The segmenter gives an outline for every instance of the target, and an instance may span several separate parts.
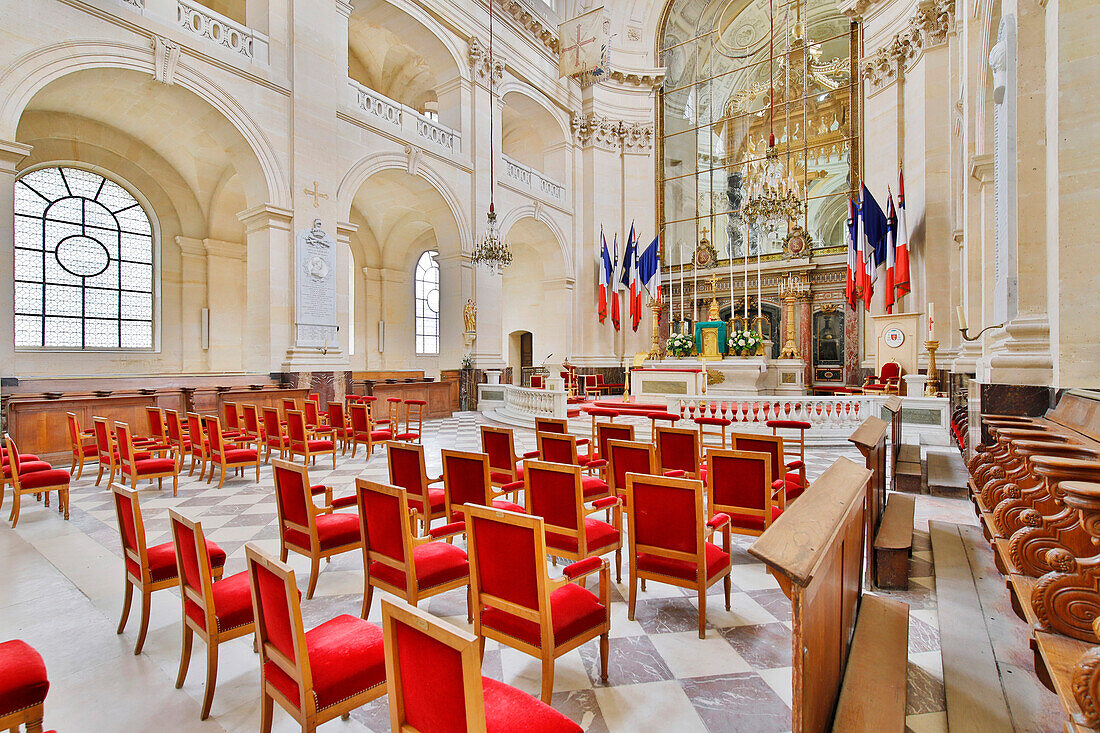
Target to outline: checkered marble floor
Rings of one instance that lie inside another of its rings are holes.
[[[791,729],[791,663],[790,604],[776,583],[746,551],[753,539],[734,536],[731,611],[725,611],[721,583],[713,587],[708,598],[706,639],[698,639],[696,597],[681,589],[650,582],[639,598],[635,621],[626,619],[627,583],[613,585],[612,623],[608,682],[600,682],[598,645],[595,640],[557,659],[553,705],[590,731],[616,733],[652,731],[783,731]],[[137,625],[134,613],[123,638],[112,634],[121,595],[121,551],[111,497],[87,472],[73,485],[71,521],[63,528],[56,514],[28,505],[16,533],[59,569],[58,593],[76,586],[91,604],[85,634],[110,635],[106,642],[132,645]],[[207,535],[228,552],[227,575],[244,569],[244,545],[252,541],[277,554],[276,512],[270,467],[263,467],[258,485],[253,473],[227,478],[222,490],[183,473],[178,495],[143,483],[141,499],[149,545],[169,541],[168,508],[175,508],[202,522]],[[911,591],[891,594],[911,603],[908,724],[913,731],[946,730],[931,557],[926,533],[919,531],[912,561]],[[175,590],[154,595],[151,629],[145,652],[164,675],[163,694],[194,701],[178,711],[185,729],[199,729],[198,709],[202,694],[202,647],[197,645],[190,676],[182,692],[171,689],[179,654],[179,601]],[[253,730],[258,717],[257,666],[249,640],[241,639],[224,645],[211,722],[203,725],[213,730]],[[302,603],[307,628],[341,613],[359,614],[362,597],[362,561],[360,553],[348,553],[323,564],[314,599]],[[450,418],[424,423],[424,437],[429,475],[440,474],[440,448],[479,450],[480,413],[459,413]],[[338,496],[351,493],[356,476],[386,481],[386,458],[380,449],[368,461],[361,449],[356,458],[338,457],[336,469],[325,458],[309,469],[311,482],[331,484]],[[538,695],[540,680],[539,661],[489,641],[482,672]],[[354,712],[350,722],[333,722],[325,728],[389,731],[387,700],[383,698]],[[427,600],[423,608],[466,629],[466,593],[459,589]],[[811,449],[806,460],[811,481],[840,455],[860,460],[853,448]],[[6,618],[17,623],[2,636],[49,634],[30,618],[22,622],[0,598],[0,627]],[[533,431],[516,428],[517,453],[535,449]],[[292,555],[290,562],[304,589],[309,564]],[[58,553],[58,543],[82,549],[83,561]],[[164,713],[151,708],[144,719],[148,730]],[[377,593],[370,620],[379,622],[381,593]],[[0,527],[0,558],[11,529]],[[578,435],[587,429],[587,417],[571,425]],[[107,666],[103,674],[136,674],[129,668],[114,670]],[[947,507],[950,514],[966,514],[965,506]],[[101,680],[89,678],[80,684],[103,685]],[[19,596],[28,596],[29,589],[15,588]],[[277,711],[280,726],[290,721]]]

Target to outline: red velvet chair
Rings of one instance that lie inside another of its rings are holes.
[[[105,469],[109,471],[108,484],[113,483],[117,467],[117,449],[106,419],[101,417],[93,417],[93,427],[97,453],[97,460],[99,468],[95,485],[99,486]]]
[[[44,661],[40,654],[26,642],[14,639],[0,643],[0,730],[18,733],[20,726],[26,726],[27,733],[41,733],[44,714],[44,703],[50,686]]]
[[[377,433],[379,437],[378,440],[388,440],[391,434],[388,429],[375,431],[372,426],[369,409],[366,404],[353,404],[349,405],[351,427],[352,459],[361,443],[368,449],[368,461],[373,452],[375,440],[373,436]]]
[[[561,578],[551,580],[547,573],[544,519],[482,506],[466,506],[467,527],[474,609],[474,632],[483,639],[489,638],[542,660],[541,699],[549,704],[553,691],[555,659],[593,639],[600,637],[601,680],[606,682],[610,625],[610,576],[607,561],[594,557],[565,567]],[[599,597],[575,583],[593,573],[599,573]]]
[[[787,466],[784,462],[785,453],[784,440],[781,436],[771,435],[743,434],[731,434],[731,449],[740,451],[761,452],[767,453],[771,458],[771,474],[773,478],[773,489],[777,493],[782,490],[782,505],[785,506],[805,490],[801,475],[792,464],[791,472],[787,472]]]
[[[242,428],[240,424],[240,417],[236,403],[226,401],[223,405],[223,410],[224,422],[220,423],[222,427],[222,438],[226,440],[234,441],[242,435]]]
[[[138,480],[157,480],[159,490],[163,488],[163,477],[173,478],[173,496],[177,495],[180,465],[174,454],[171,458],[156,457],[146,454],[147,458],[138,458],[133,443],[128,424],[116,421],[115,429],[119,460],[120,482],[124,484],[129,476],[131,486],[136,488]]]
[[[94,430],[81,430],[76,415],[71,412],[66,412],[72,455],[72,462],[70,472],[77,480],[81,477],[85,462],[95,457],[97,453],[94,437]]]
[[[313,500],[314,493],[305,466],[281,460],[272,460],[280,537],[280,559],[285,562],[290,550],[310,558],[311,570],[306,598],[311,600],[317,582],[320,560],[338,554],[359,550],[362,545],[358,519],[355,514],[334,512],[335,508],[354,505],[355,497],[346,497],[318,509]]]
[[[405,409],[405,428],[394,436],[393,440],[420,443],[423,429],[423,414],[427,401],[419,399],[405,399],[404,403]]]
[[[370,414],[371,424],[377,427],[389,427],[391,422],[388,416],[384,415],[381,416],[375,415],[375,408],[378,403],[378,398],[372,395],[364,395],[359,400],[367,407]],[[388,402],[392,403],[395,397]]]
[[[307,399],[303,401],[303,408],[302,412],[307,435],[311,438],[315,438],[318,436],[331,435],[332,431],[331,426],[327,425],[322,422],[319,406],[319,397],[314,395],[317,399]],[[290,414],[288,411],[287,416],[288,426],[290,419]]]
[[[165,457],[172,451],[172,445],[166,433],[164,411],[161,407],[147,406],[145,409],[147,425],[150,434],[144,438],[132,435],[132,441],[135,447],[140,447],[142,451],[154,453]]]
[[[701,465],[702,461],[699,436],[697,430],[662,426],[657,426],[656,431],[656,445],[658,464],[661,473],[672,471],[683,471],[684,475],[689,478],[705,480],[705,471]]]
[[[265,407],[262,411],[264,429],[263,434],[263,442],[265,450],[264,464],[270,462],[273,449],[279,451],[279,458],[285,458],[289,445],[289,440],[283,431],[283,427],[277,409],[272,407]]]
[[[617,410],[595,407],[584,408],[584,411],[591,417],[591,430],[590,435],[594,444],[598,446],[598,429],[600,425],[613,425],[615,418],[621,416]],[[607,422],[601,423],[597,422],[599,418],[605,418]],[[605,458],[603,454],[597,453],[598,457]]]
[[[610,453],[608,445],[610,440],[634,441],[634,425],[609,422],[596,424],[595,435],[597,454],[601,459],[609,460]],[[608,470],[605,466],[605,478]]]
[[[305,632],[294,571],[250,543],[245,549],[257,644],[259,648],[261,677],[261,733],[271,733],[275,701],[301,725],[303,732],[312,732],[321,724],[338,717],[345,717],[353,710],[385,694],[387,689],[382,631],[378,626],[344,613]]]
[[[896,395],[900,394],[900,388],[902,369],[899,363],[891,361],[883,364],[878,375],[873,374],[867,377],[862,387],[864,393],[892,394]]]
[[[246,446],[254,447],[258,452],[264,442],[265,435],[257,406],[252,404],[243,404],[240,411],[241,423],[241,433],[234,441],[239,447]]]
[[[718,437],[721,439],[721,449],[726,448],[728,430],[733,421],[729,419],[712,415],[708,416],[704,415],[693,417],[693,419],[697,426],[700,446],[705,449],[706,445],[705,440],[707,436]]]
[[[58,512],[63,511],[65,520],[69,520],[69,485],[71,478],[69,472],[61,469],[43,468],[37,465],[31,466],[30,470],[23,468],[22,457],[10,436],[4,433],[5,456],[8,460],[9,480],[13,490],[13,506],[9,517],[13,530],[18,523],[23,494],[45,494],[47,498],[44,506],[49,507],[48,496],[50,492],[58,492]],[[3,498],[2,489],[0,489],[0,506]],[[27,464],[39,464],[36,460]]]
[[[809,485],[806,473],[805,455],[806,439],[805,434],[812,426],[810,422],[791,420],[771,420],[766,423],[772,430],[772,435],[782,437],[783,441],[785,469],[785,480],[794,484],[787,487],[787,499],[792,500],[801,495]],[[781,435],[779,430],[792,431],[794,435],[789,434]]]
[[[568,427],[568,421],[563,418],[535,418],[535,425],[534,429],[536,433],[542,432],[564,434],[569,434]],[[587,445],[589,441],[587,438],[577,438],[577,446]]]
[[[521,731],[529,733],[581,733],[581,727],[553,708],[518,689],[481,675],[478,638],[407,604],[390,602],[387,598],[382,604],[391,729],[397,731]]]
[[[718,513],[708,522],[705,515],[702,483],[698,480],[634,474],[627,474],[626,510],[628,517],[629,556],[631,580],[628,603],[628,619],[634,620],[638,582],[649,580],[695,590],[698,598],[698,627],[700,639],[706,636],[706,589],[721,580],[724,584],[726,609],[730,609],[731,536],[728,516]],[[707,540],[718,530],[722,531],[724,543],[721,548]]]
[[[341,448],[341,456],[345,455],[347,450],[347,446],[352,433],[344,412],[344,405],[337,402],[333,402],[329,404],[328,417],[331,434],[334,441],[339,440]]]
[[[211,465],[211,472],[207,482],[211,483],[213,478],[215,466],[221,466],[220,479],[217,488],[220,489],[224,483],[228,469],[234,469],[242,474],[245,468],[255,467],[256,480],[258,484],[260,473],[260,466],[259,451],[253,448],[241,448],[223,439],[218,418],[214,416],[203,416],[203,424],[209,445],[209,454]]]
[[[202,424],[202,419],[197,413],[187,412],[186,417],[188,428],[188,453],[191,458],[191,464],[188,475],[192,475],[197,462],[200,466],[200,481],[203,480],[210,457],[209,442]],[[210,471],[213,472],[213,466]]]
[[[174,545],[171,541],[147,548],[145,531],[137,491],[115,483],[110,486],[113,493],[116,515],[120,531],[124,561],[125,592],[121,619],[116,633],[122,634],[126,626],[135,587],[141,595],[141,618],[138,638],[135,645],[135,656],[141,652],[147,634],[151,594],[156,591],[177,586],[179,581]],[[214,578],[220,578],[227,554],[213,542],[207,541],[207,554]]]
[[[585,504],[580,467],[539,461],[526,461],[524,478],[526,507],[527,514],[541,517],[545,520],[546,544],[553,555],[574,561],[615,553],[616,582],[621,582],[622,514],[622,502],[618,497],[612,496],[596,500],[590,507]],[[612,514],[610,523],[591,518],[590,514],[608,511]]]
[[[299,410],[298,403],[295,398],[287,398],[285,397],[281,399],[282,418],[285,422],[286,413],[293,410]]]
[[[418,600],[469,585],[469,566],[466,552],[455,545],[441,540],[464,534],[465,528],[461,522],[428,531],[427,536],[419,537],[414,534],[410,513],[415,514],[415,509],[410,509],[408,492],[402,488],[356,478],[357,497],[364,561],[364,597],[361,617],[366,619],[370,611],[374,588],[378,587],[416,606]]]
[[[429,480],[426,471],[425,453],[422,445],[389,441],[387,445],[387,453],[390,484],[408,491],[408,505],[415,510],[423,523],[423,529],[427,533],[433,520],[446,517],[446,493],[441,486],[432,488],[435,484],[443,484],[443,475]]]
[[[302,456],[305,464],[308,465],[312,462],[315,466],[317,456],[331,454],[333,468],[336,468],[336,450],[333,440],[310,437],[304,413],[297,411],[287,411],[288,456],[292,461],[295,456]]]
[[[491,483],[496,488],[523,480],[523,465],[515,450],[514,434],[512,429],[482,425],[480,427],[482,450],[489,458]],[[522,459],[536,458],[539,454],[538,450],[523,454]]]
[[[758,537],[784,510],[782,492],[777,492],[772,488],[771,457],[766,453],[718,449],[709,449],[708,454],[707,493],[710,513],[722,512],[730,517],[731,532]]]
[[[9,459],[9,455],[5,444],[0,440],[0,466],[2,466],[2,473],[0,473],[0,509],[4,503],[7,485],[13,482],[12,475],[14,468]],[[40,460],[37,455],[29,454],[17,454],[20,474],[28,474],[32,472],[54,470],[50,463]],[[47,495],[47,506],[48,504],[48,493]]]
[[[458,451],[445,449],[441,453],[445,495],[445,513],[448,522],[463,521],[466,505],[483,505],[523,513],[523,507],[500,498],[522,487],[522,481],[515,485],[508,485],[497,491],[493,491],[487,454]]]
[[[185,456],[190,455],[190,440],[189,433],[184,433],[183,424],[178,413],[173,410],[164,410],[166,426],[166,435],[167,441],[173,451],[176,455],[182,471],[182,463]]]
[[[573,436],[550,433],[539,433],[536,435],[540,460],[549,462],[580,466],[589,473],[603,468],[608,464],[605,459],[593,458],[590,454],[579,455],[577,451],[576,440]],[[583,488],[586,502],[592,500],[610,495],[608,483],[601,479],[590,475],[583,477]]]
[[[180,664],[175,687],[182,688],[188,669],[195,634],[204,641],[207,649],[207,665],[204,695],[200,719],[205,720],[209,715],[217,680],[218,654],[220,643],[254,633],[253,612],[247,572],[243,571],[214,583],[207,542],[201,525],[171,509],[169,511],[182,603],[182,646]]]

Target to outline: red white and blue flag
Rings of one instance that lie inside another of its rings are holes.
[[[910,292],[909,242],[905,208],[903,174],[899,169],[898,225],[897,229],[896,252],[896,259],[894,271],[894,285],[896,289],[898,298]]]
[[[628,312],[631,318],[633,329],[636,332],[640,319],[640,314],[638,306],[639,301],[635,273],[637,255],[634,224],[632,223],[628,236],[622,262],[621,273],[619,281],[619,289],[628,292]]]
[[[863,298],[865,309],[870,309],[874,286],[878,278],[877,266],[885,261],[887,219],[885,215],[865,185],[861,184],[860,216],[862,228],[862,262],[864,267]]]
[[[601,225],[600,246],[598,313],[599,322],[604,324],[608,311],[609,286],[612,277],[614,268],[603,231]]]
[[[860,253],[859,222],[858,204],[849,197],[848,202],[848,217],[847,221],[848,239],[846,281],[846,299],[850,307],[854,309],[859,298],[858,289],[862,281],[862,270]]]
[[[661,302],[660,256],[659,252],[660,248],[659,237],[655,237],[652,241],[639,255],[637,266],[637,278],[640,284],[654,301]]]
[[[887,218],[886,259],[886,288],[885,292],[886,312],[891,314],[895,299],[895,282],[897,235],[897,216],[894,206],[892,195],[888,190],[888,197],[886,214]]]
[[[620,304],[619,291],[621,288],[621,263],[618,256],[618,252],[617,233],[613,239],[613,248],[615,264],[613,268],[610,292],[608,294],[611,300],[611,314],[612,322],[616,331],[620,330],[621,325],[620,312]]]

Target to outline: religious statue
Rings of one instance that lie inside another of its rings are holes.
[[[472,298],[467,300],[463,310],[465,329],[468,332],[476,331],[477,306]]]

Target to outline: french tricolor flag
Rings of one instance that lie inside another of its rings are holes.
[[[899,170],[898,219],[894,279],[894,285],[896,289],[898,298],[910,292],[909,242],[905,209],[903,173]]]
[[[608,311],[608,301],[609,295],[608,288],[613,272],[613,265],[604,234],[601,226],[600,241],[601,239],[600,249],[598,311],[599,322],[604,324]]]

